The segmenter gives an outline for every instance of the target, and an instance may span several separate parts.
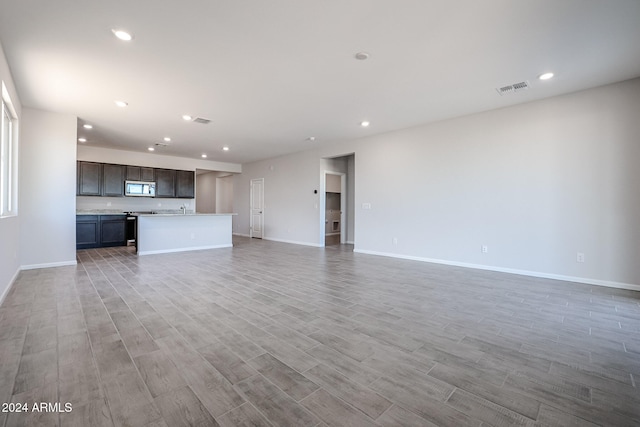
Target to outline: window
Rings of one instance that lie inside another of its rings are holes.
[[[16,215],[16,197],[15,190],[17,187],[15,180],[15,156],[17,144],[16,137],[17,131],[17,118],[9,97],[3,81],[2,86],[2,100],[0,146],[0,217],[5,216]]]

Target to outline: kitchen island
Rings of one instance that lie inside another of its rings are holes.
[[[232,247],[232,217],[235,213],[217,214],[186,213],[188,214],[139,214],[137,221],[137,255],[143,255],[185,251]]]

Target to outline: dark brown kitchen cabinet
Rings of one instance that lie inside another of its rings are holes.
[[[147,167],[97,163],[93,162],[79,161],[77,165],[77,196],[97,196],[124,197],[124,180],[156,182],[156,198],[195,198],[195,172],[191,171],[167,169],[158,169]]]
[[[126,246],[127,243],[126,238],[126,215],[107,215],[105,216],[100,216],[100,247],[122,246]]]
[[[99,247],[100,237],[100,225],[99,216],[95,215],[78,215],[76,218],[76,249],[83,249]]]
[[[126,246],[127,243],[126,238],[126,215],[76,215],[76,249],[82,249],[118,246]]]
[[[81,161],[77,163],[77,195],[82,196],[98,196],[102,195],[102,170],[103,166],[101,163],[87,162]]]
[[[155,177],[154,168],[134,166],[126,166],[126,180],[143,181],[147,181],[151,182],[155,181]]]
[[[108,164],[104,164],[103,167],[102,195],[105,196],[116,197],[120,197],[124,196],[125,166],[121,165]]]
[[[177,170],[176,173],[176,193],[175,197],[180,198],[194,198],[195,194],[194,187],[194,171],[187,171]]]
[[[163,198],[175,198],[176,178],[176,170],[160,169],[155,169],[156,187],[156,197]]]
[[[141,181],[155,181],[155,172],[154,168],[141,167]]]

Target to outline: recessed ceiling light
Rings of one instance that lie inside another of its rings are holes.
[[[148,151],[155,151],[155,148],[153,147],[148,147]]]
[[[78,141],[82,143],[87,142],[87,139],[83,137],[79,138],[78,137]]]
[[[206,154],[202,154],[201,157],[203,158],[207,158],[207,155]]]
[[[547,72],[542,74],[538,77],[540,80],[546,80],[551,79],[554,75],[555,74],[551,72]]]
[[[86,129],[91,129],[94,127],[90,124],[85,124],[82,126]]]
[[[369,57],[370,56],[369,53],[365,52],[359,52],[354,55],[355,59],[360,60],[367,60]]]
[[[223,149],[223,151],[229,151],[230,148],[228,146],[224,146]]]
[[[188,115],[184,115],[182,116],[183,120],[187,121],[191,121],[192,120],[192,116]]]
[[[117,106],[123,108],[128,106],[128,103],[123,101],[114,101]]]
[[[359,124],[363,127],[368,127],[370,124],[370,122],[368,121],[363,121]]]
[[[165,137],[162,139],[166,142],[170,142],[171,140],[171,138],[169,137]]]
[[[112,29],[113,34],[119,39],[125,41],[131,41],[133,37],[131,34],[123,30],[120,30]]]

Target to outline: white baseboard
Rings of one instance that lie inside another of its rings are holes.
[[[24,265],[19,268],[22,270],[27,270],[47,268],[67,266],[73,266],[77,265],[77,260],[72,260],[74,261],[66,261],[50,263]]]
[[[232,233],[232,235],[244,237],[250,237],[250,235],[249,234],[237,233]]]
[[[374,251],[358,249],[354,249],[354,252],[358,253],[396,258],[424,262],[462,267],[507,273],[541,278],[580,283],[599,286],[637,291],[640,291],[640,285],[580,277],[562,275],[540,272],[498,267],[475,264],[428,258]]]
[[[0,306],[1,306],[5,299],[15,282],[21,270],[18,268],[11,279],[10,280],[7,287],[4,291],[0,297]]]
[[[277,242],[293,244],[306,246],[317,247],[323,247],[325,246],[316,243],[304,242],[299,241],[295,241],[280,239],[263,237],[263,240],[273,241]]]
[[[353,244],[351,245],[355,244],[354,241],[347,241],[344,243],[349,244]]]
[[[137,255],[146,255],[159,254],[170,253],[191,251],[202,250],[214,249],[225,248],[229,248],[233,247],[233,244],[226,244],[222,245],[205,246],[195,247],[191,247],[172,249],[159,250],[138,252]]]

